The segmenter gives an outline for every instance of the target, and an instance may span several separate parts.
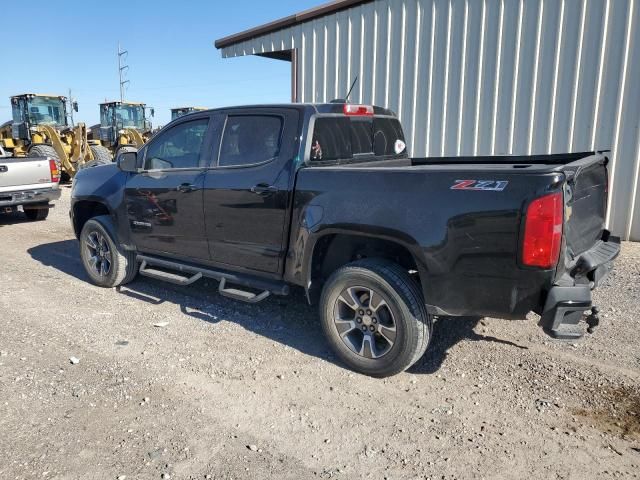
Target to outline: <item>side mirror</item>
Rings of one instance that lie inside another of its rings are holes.
[[[117,155],[116,162],[119,169],[124,172],[135,173],[138,171],[137,166],[137,150],[133,149],[129,149],[125,148],[120,151]]]
[[[74,100],[73,105],[73,110],[76,112],[78,112],[78,102],[75,102]]]
[[[152,109],[151,107],[150,112],[151,117],[155,117],[154,116],[155,111],[153,107]]]

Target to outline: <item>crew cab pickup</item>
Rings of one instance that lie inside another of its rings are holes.
[[[139,150],[121,151],[115,164],[82,170],[74,180],[70,216],[80,244],[80,256],[93,284],[109,288],[132,281],[138,274],[186,286],[203,277],[219,280],[219,294],[246,302],[259,302],[271,294],[286,295],[293,286],[304,289],[310,302],[320,303],[320,320],[329,344],[350,368],[376,377],[400,373],[419,359],[429,344],[434,316],[487,316],[522,320],[531,310],[541,315],[540,325],[552,336],[570,338],[584,334],[581,319],[593,330],[598,321],[590,293],[609,271],[621,243],[604,228],[607,197],[607,155],[595,152],[523,157],[409,158],[400,122],[390,110],[372,106],[334,103],[239,107],[193,113],[173,121]]]
[[[56,159],[48,158],[14,158],[5,156],[0,158],[0,213],[8,213],[14,211],[21,205],[28,220],[45,220],[51,207],[50,202],[59,198],[60,166]]]

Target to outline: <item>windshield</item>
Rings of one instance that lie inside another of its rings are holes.
[[[50,125],[65,126],[67,125],[66,118],[65,105],[63,100],[57,97],[32,97],[28,103],[28,111],[30,122],[35,125]]]
[[[145,126],[144,121],[144,107],[140,105],[119,105],[115,107],[116,122],[117,128],[134,128],[140,130],[144,130]]]
[[[184,108],[180,109],[172,109],[171,121],[172,120],[174,120],[178,118],[194,111],[192,108]]]

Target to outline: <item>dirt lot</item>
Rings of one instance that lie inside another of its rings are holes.
[[[408,372],[386,380],[371,379],[345,370],[326,348],[314,310],[299,293],[288,299],[271,298],[255,307],[220,298],[211,282],[184,289],[141,278],[121,290],[102,290],[87,283],[67,216],[69,192],[67,188],[47,222],[27,223],[21,214],[0,217],[0,407],[0,478],[119,479],[370,478],[375,479],[426,478],[640,478],[640,244],[626,244],[614,272],[595,296],[605,318],[596,334],[573,343],[555,342],[544,336],[534,321],[508,322],[495,319],[441,319],[436,323],[432,345],[423,359]],[[72,355],[81,361],[71,365]]]

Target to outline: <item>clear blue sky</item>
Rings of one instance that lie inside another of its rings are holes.
[[[70,87],[79,104],[76,120],[92,125],[99,122],[98,104],[107,99],[118,99],[119,93],[116,50],[119,41],[129,51],[128,64],[130,85],[126,93],[127,100],[144,102],[155,108],[154,125],[167,124],[170,107],[193,105],[211,107],[250,103],[290,102],[290,63],[252,56],[224,59],[213,44],[216,39],[319,5],[326,0],[197,0],[122,1],[95,2],[74,0],[53,3],[40,0],[7,2],[3,7],[2,37],[4,41],[4,67],[0,75],[0,123],[10,119],[9,96],[27,92],[66,95]]]

